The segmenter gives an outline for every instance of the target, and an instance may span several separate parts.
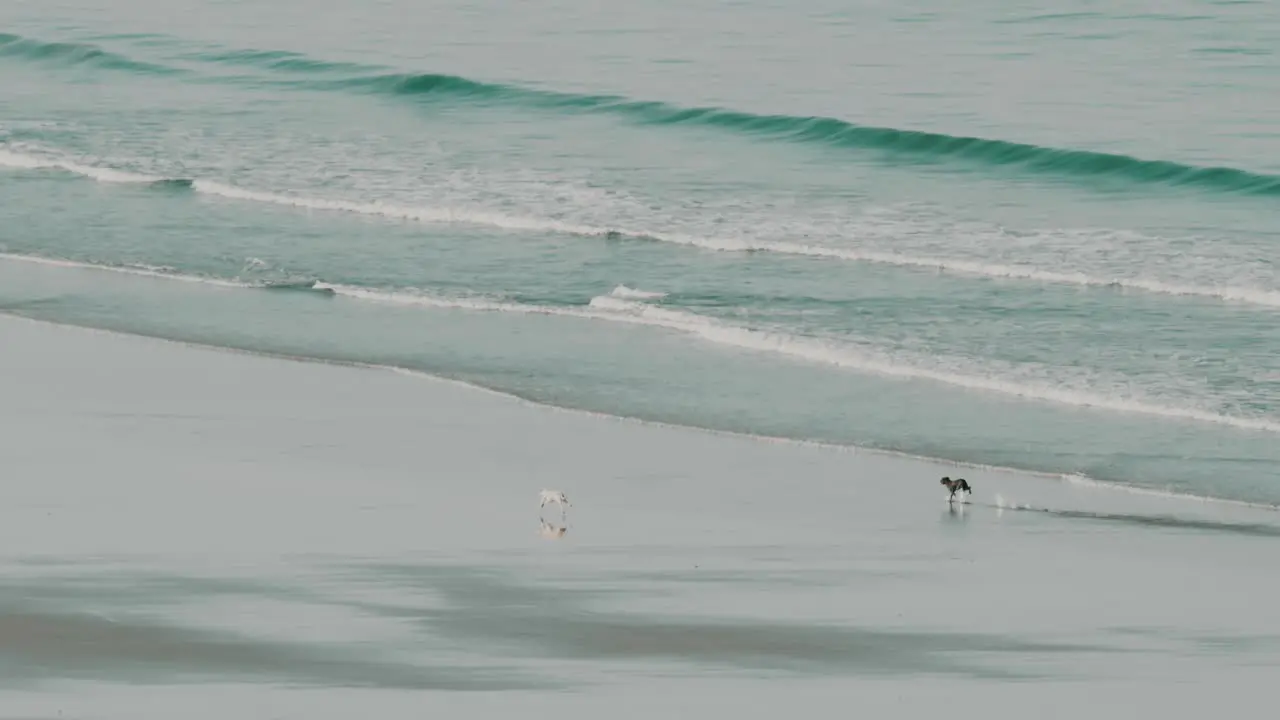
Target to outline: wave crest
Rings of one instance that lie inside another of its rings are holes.
[[[571,112],[608,113],[640,124],[717,128],[763,139],[804,143],[846,149],[966,163],[971,166],[1082,179],[1111,179],[1144,186],[1188,187],[1205,191],[1270,196],[1280,195],[1280,175],[1223,166],[1201,166],[1166,160],[1143,159],[1123,154],[1044,146],[1007,140],[859,124],[833,117],[760,114],[717,107],[684,107],[661,101],[640,100],[619,95],[573,93],[478,80],[452,74],[397,72],[364,65],[319,60],[293,52],[266,50],[234,50],[185,56],[207,62],[249,65],[294,76],[280,87],[326,91],[352,91],[420,98],[496,101],[514,105]],[[46,42],[0,32],[0,54],[34,60],[161,74],[183,74],[186,70],[133,60],[90,44]],[[241,82],[245,79],[219,78],[223,82]]]
[[[167,75],[182,74],[181,70],[156,64],[139,61],[104,50],[96,45],[85,43],[47,42],[7,33],[0,33],[0,56],[13,57],[30,61],[75,66],[87,66],[105,69]]]
[[[1269,196],[1280,195],[1280,175],[1228,167],[1194,165],[1165,160],[1151,160],[1115,153],[1048,147],[1028,143],[907,129],[863,125],[832,117],[757,114],[715,107],[682,107],[664,102],[637,100],[621,96],[568,93],[472,80],[461,76],[438,74],[383,74],[346,79],[341,83],[345,88],[402,95],[484,99],[566,111],[609,113],[643,124],[672,126],[687,125],[725,129],[762,138],[966,163],[972,166],[1007,169],[1062,177],[1122,180],[1134,184],[1194,188],[1207,191]]]

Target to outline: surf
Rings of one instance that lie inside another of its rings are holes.
[[[1019,141],[859,123],[830,116],[755,113],[716,106],[687,107],[660,100],[639,99],[617,94],[585,94],[479,80],[456,74],[402,71],[348,63],[336,63],[288,51],[230,49],[212,52],[184,52],[177,57],[207,63],[248,65],[270,74],[266,77],[202,77],[201,82],[272,84],[271,74],[279,75],[278,89],[384,95],[422,102],[494,102],[521,108],[575,114],[605,114],[640,125],[658,127],[692,127],[729,132],[762,141],[786,142],[898,158],[917,158],[929,162],[946,162],[971,168],[1090,181],[1118,181],[1134,187],[1159,187],[1267,197],[1280,196],[1280,174],[1223,166],[1208,166],[1085,149],[1054,147]],[[0,57],[166,75],[187,75],[187,69],[134,60],[88,43],[50,42],[8,33],[0,34]]]
[[[274,287],[265,281],[194,276],[129,266],[111,266],[11,254],[0,254],[7,259],[86,269],[102,269],[160,279],[207,283],[233,288],[314,293],[323,296],[340,296],[360,301],[448,310],[550,315],[659,328],[684,334],[708,343],[751,352],[760,352],[892,379],[923,381],[1035,402],[1158,418],[1173,422],[1191,422],[1226,426],[1241,430],[1280,434],[1280,419],[1268,417],[1243,417],[1143,399],[1006,377],[990,369],[937,367],[918,358],[884,354],[834,338],[822,338],[736,324],[684,310],[633,298],[640,293],[651,297],[658,293],[624,287],[593,297],[584,305],[557,305],[531,304],[479,297],[455,297],[405,289],[378,289],[305,278],[285,281]]]
[[[179,75],[184,73],[181,69],[135,60],[123,55],[107,51],[92,43],[43,41],[9,33],[0,33],[0,58],[7,57],[46,65],[61,66],[80,66],[153,75]]]
[[[863,375],[877,375],[882,366],[871,364],[884,361],[863,347],[753,327],[682,310],[668,295],[648,302],[618,298],[618,285],[604,286],[589,303],[557,305],[481,295],[463,296],[403,288],[377,288],[320,280],[290,279],[287,271],[250,258],[245,261],[246,274],[237,278],[196,275],[163,265],[101,265],[88,261],[0,254],[4,261],[29,262],[92,272],[118,273],[147,280],[202,284],[255,293],[286,293],[289,305],[322,315],[332,310],[342,313],[365,312],[354,308],[343,309],[330,303],[374,303],[460,314],[479,312],[509,315],[542,315],[605,323],[646,325],[689,336],[692,341],[813,362],[809,352],[825,353],[815,361],[840,366]],[[380,367],[433,377],[450,373],[432,365],[422,365],[410,358],[361,353],[357,347],[334,356],[323,344],[310,349],[296,341],[279,347],[249,339],[232,342],[221,336],[211,338],[180,332],[177,340],[272,355]],[[815,440],[804,430],[789,430],[777,437],[752,432],[749,428],[719,429],[694,422],[693,426],[715,433],[725,433],[769,440],[913,458],[941,458],[951,466],[999,471],[1003,466],[981,462],[981,456],[953,459],[917,450],[908,452],[872,439]],[[1045,477],[1074,484],[1091,484],[1168,497],[1192,497],[1184,492],[1165,491],[1128,483],[1122,475],[1095,480],[1079,474],[1065,475],[1051,463],[1031,462],[1032,470]],[[946,379],[952,387],[987,381],[999,375],[990,367],[975,366],[963,371],[957,367]],[[1217,490],[1194,497],[1197,501],[1256,505],[1229,491],[1223,498]],[[1006,381],[1002,389],[1034,402],[1037,391],[1045,387]],[[1187,406],[1152,404],[1155,416],[1181,422]],[[548,398],[499,384],[495,392],[547,405]],[[1089,398],[1067,388],[1048,386],[1075,408]],[[929,365],[915,365],[911,358],[899,357],[896,369],[908,378]],[[618,417],[618,410],[585,410],[558,400],[567,410]],[[170,331],[161,327],[126,331],[158,337],[173,337]],[[663,289],[622,284],[630,292],[657,296]],[[663,417],[635,420],[687,426],[691,425]],[[464,374],[470,385],[483,387],[492,383]],[[1218,424],[1231,423],[1235,418],[1213,419]],[[314,295],[317,305],[305,306]],[[17,304],[12,311],[27,314]],[[261,278],[264,273],[283,277]],[[412,314],[403,321],[413,324]]]
[[[999,280],[1014,280],[1106,290],[1122,290],[1223,301],[1269,308],[1280,308],[1280,291],[1266,288],[1222,285],[1214,286],[1139,277],[1109,277],[1040,268],[1034,266],[902,253],[852,247],[838,247],[817,243],[737,237],[721,237],[639,228],[612,227],[465,207],[404,205],[391,202],[363,202],[257,190],[208,179],[161,176],[117,169],[65,157],[58,153],[25,148],[15,149],[0,144],[0,166],[16,170],[60,170],[100,182],[149,185],[160,190],[191,191],[232,200],[327,212],[343,213],[432,224],[459,224],[510,231],[554,233],[617,241],[656,242],[714,252],[737,253],[764,253],[873,264]]]

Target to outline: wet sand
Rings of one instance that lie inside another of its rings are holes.
[[[0,718],[418,717],[441,710],[470,716],[644,717],[726,712],[745,717],[869,710],[899,716],[1196,716],[1208,712],[1260,710],[1280,660],[1280,623],[1270,611],[1280,587],[1272,571],[1280,527],[1276,512],[1079,485],[1010,471],[972,469],[877,454],[672,428],[543,407],[457,384],[403,373],[267,358],[0,316]],[[976,489],[969,506],[948,506],[938,476],[966,476]],[[537,508],[544,487],[567,492],[572,508]]]

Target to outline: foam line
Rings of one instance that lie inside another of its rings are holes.
[[[1005,381],[994,377],[933,369],[912,364],[902,359],[877,357],[838,342],[738,326],[682,310],[606,295],[594,297],[586,307],[547,306],[480,299],[440,297],[425,293],[381,290],[318,281],[307,283],[309,290],[368,301],[443,309],[551,315],[657,327],[682,332],[714,344],[753,351],[773,353],[798,359],[891,378],[929,381],[966,389],[1081,408],[1097,408],[1121,413],[1147,415],[1175,421],[1191,421],[1280,434],[1280,422],[1266,418],[1244,418],[1050,386]],[[171,273],[136,266],[108,267],[76,262],[0,253],[3,258],[78,268],[107,269],[136,275],[241,288],[261,288],[265,285]]]
[[[82,164],[62,159],[0,150],[0,166],[21,169],[59,169],[107,183],[145,183],[166,187],[189,187],[194,191],[239,201],[263,203],[326,212],[340,212],[435,224],[460,224],[514,231],[554,233],[591,237],[622,238],[668,243],[719,252],[756,252],[829,259],[946,272],[993,279],[1013,279],[1052,284],[1134,290],[1157,294],[1206,298],[1280,309],[1280,291],[1263,288],[1197,285],[1142,278],[1098,277],[1078,272],[1060,272],[1025,266],[938,257],[917,256],[808,243],[703,236],[638,229],[621,229],[464,208],[407,206],[380,202],[359,202],[308,197],[254,190],[208,180],[154,176]]]
[[[1101,481],[1076,473],[1062,473],[919,455],[908,452],[801,438],[764,435],[616,415],[604,412],[549,404],[527,398],[515,393],[438,375],[407,367],[288,354],[265,350],[250,350],[139,333],[130,333],[79,325],[86,331],[149,337],[162,342],[306,362],[316,362],[388,371],[412,376],[435,382],[445,382],[559,412],[578,414],[621,422],[694,431],[721,437],[740,437],[760,442],[777,443],[843,453],[866,454],[992,473],[1023,475],[1074,483],[1101,490],[1152,495],[1179,501],[1187,501],[1243,507],[1274,512],[1280,511],[1280,505],[1269,503],[1145,488],[1118,481]],[[226,287],[255,288],[259,285],[176,274],[147,268],[103,265],[6,253],[0,253],[0,259],[72,268],[122,273],[169,280],[205,283]],[[379,292],[339,286],[347,297],[434,307],[491,311],[509,310],[513,306],[477,300],[453,300],[400,293]],[[590,317],[572,308],[556,309],[525,306],[517,312],[540,312]],[[337,287],[323,283],[313,283],[316,291],[338,293]],[[17,319],[33,322],[49,322],[12,314]]]
[[[594,297],[586,308],[551,307],[476,300],[461,300],[398,292],[385,292],[339,285],[326,285],[339,294],[368,300],[433,307],[488,311],[548,314],[637,324],[680,331],[712,343],[749,350],[766,352],[888,377],[936,382],[962,388],[1083,408],[1098,408],[1122,413],[1147,415],[1173,420],[1218,424],[1246,430],[1280,433],[1280,422],[1269,419],[1242,418],[1193,409],[1173,407],[1060,388],[1004,381],[993,377],[944,371],[911,365],[898,359],[877,358],[840,343],[731,325],[689,312],[606,295]]]

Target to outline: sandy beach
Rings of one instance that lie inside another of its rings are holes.
[[[1192,717],[1211,709],[1255,707],[1280,655],[1280,627],[1267,601],[1280,589],[1268,568],[1280,530],[1272,512],[1071,484],[1062,480],[648,424],[544,407],[451,382],[391,371],[284,360],[0,316],[0,428],[5,466],[0,531],[0,716],[97,718],[270,716],[277,717],[421,717],[423,712],[462,711],[471,716],[645,716],[727,711],[754,718],[802,708],[819,715],[859,709],[915,718],[955,709],[995,717],[1141,716]],[[948,507],[938,476],[968,477],[976,492],[968,506]],[[573,507],[539,510],[538,492],[564,490]]]

